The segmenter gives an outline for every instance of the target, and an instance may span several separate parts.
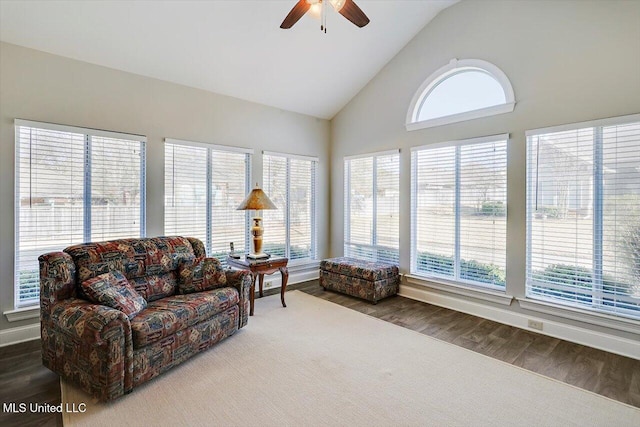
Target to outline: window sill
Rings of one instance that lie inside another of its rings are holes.
[[[3,313],[9,322],[13,322],[35,318],[39,318],[40,314],[40,308],[37,306],[33,306],[31,307],[27,307],[6,311]]]
[[[524,297],[525,298],[517,298],[519,305],[524,309],[582,322],[613,329],[632,333],[639,334],[640,328],[640,321],[618,317],[606,314],[577,308],[546,301],[536,300]]]
[[[304,259],[302,260],[290,261],[288,265],[288,269],[292,272],[303,271],[307,270],[318,269],[321,261],[317,260]]]
[[[426,120],[415,122],[410,122],[406,123],[406,131],[412,131],[434,127],[460,122],[512,112],[515,107],[515,102],[507,103],[475,110]]]
[[[446,282],[438,279],[428,278],[421,276],[409,274],[405,274],[407,282],[411,284],[448,292],[473,298],[508,306],[512,303],[513,297],[505,294],[506,293],[487,289],[477,288],[473,288],[459,284]]]

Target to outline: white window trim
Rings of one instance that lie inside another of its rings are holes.
[[[411,147],[410,151],[421,151],[423,150],[439,148],[451,146],[463,146],[473,144],[477,144],[489,142],[494,142],[500,140],[506,140],[509,144],[510,133],[505,133],[501,134],[491,135],[485,136],[472,138],[460,140],[454,140],[419,146]]]
[[[464,296],[508,306],[510,306],[514,297],[501,290],[495,290],[485,287],[471,287],[444,279],[433,277],[427,277],[413,273],[405,275],[407,283],[428,288],[439,290]]]
[[[212,143],[192,141],[179,139],[169,138],[165,138],[164,141],[166,143],[188,146],[207,148],[212,148],[210,149],[221,151],[241,153],[248,154],[254,154],[254,150],[249,148],[212,144]]]
[[[9,322],[13,322],[31,319],[34,318],[39,318],[40,314],[40,307],[31,305],[6,311],[3,312]]]
[[[378,152],[361,154],[355,155],[345,156],[344,159],[345,161],[363,158],[375,157],[391,155],[397,154],[401,153],[399,149],[395,149],[391,150],[381,151]]]
[[[285,255],[289,260],[289,266],[304,266],[305,264],[318,262],[318,195],[318,187],[319,157],[315,156],[301,155],[288,153],[269,151],[262,151],[263,156],[282,157],[288,159],[294,159],[308,161],[315,163],[311,174],[312,186],[314,193],[311,202],[311,234],[311,257],[294,260],[290,260],[290,234],[289,225],[290,203],[288,195],[286,202],[286,219]],[[291,184],[287,181],[287,187]],[[264,181],[264,170],[262,180]]]
[[[375,167],[375,163],[378,157],[394,155],[400,155],[400,149],[391,149],[393,150],[388,150],[349,156],[345,156],[343,159],[343,169],[345,166],[345,162],[357,159],[368,158],[372,158],[374,161],[374,177],[376,176]],[[344,254],[346,246],[356,246],[373,249],[375,251],[377,260],[377,251],[382,250],[399,251],[399,248],[394,248],[382,245],[371,245],[356,243],[354,243],[349,240],[344,239],[343,246],[343,254]],[[345,192],[344,214],[343,231],[345,236],[349,236],[351,225],[347,218],[350,218],[350,194]],[[375,228],[374,226],[373,239],[377,240]],[[377,221],[377,214],[374,210],[374,222]],[[377,178],[374,179],[374,184],[377,188]],[[345,182],[348,178],[344,177]]]
[[[624,116],[620,116],[608,118],[575,123],[564,124],[555,126],[528,130],[524,133],[526,137],[533,136],[537,136],[542,134],[553,133],[576,130],[577,129],[595,127],[603,127],[624,124],[631,122],[640,121],[640,113],[638,114],[633,114]]]
[[[620,315],[612,315],[602,309],[589,310],[580,306],[567,303],[563,304],[552,298],[526,296],[518,299],[520,306],[527,309],[596,325],[637,333],[640,321]],[[527,153],[528,154],[528,138],[551,133],[556,133],[587,128],[594,128],[628,124],[634,122],[640,121],[640,114],[630,114],[632,115],[619,116],[574,123],[570,123],[525,131]],[[527,266],[525,274],[525,293],[527,293],[529,285],[528,277],[530,266],[530,247],[529,202],[527,198],[527,209],[526,226],[527,230],[526,247],[526,260]],[[529,190],[528,171],[526,175],[527,185],[527,193]],[[625,324],[637,325],[629,329]],[[526,162],[528,167],[529,158],[527,154]],[[542,288],[549,285],[541,284]]]
[[[82,134],[89,134],[92,136],[103,137],[117,139],[123,139],[143,142],[147,142],[147,137],[142,135],[110,131],[74,126],[56,124],[52,123],[33,121],[21,119],[14,119],[14,128],[18,126],[39,128],[48,130]]]
[[[168,144],[197,147],[204,148],[208,150],[245,154],[249,155],[247,161],[245,175],[246,180],[245,187],[245,194],[250,193],[252,186],[252,166],[254,149],[231,146],[213,144],[209,143],[169,138],[164,138],[164,145]],[[247,251],[251,244],[250,231],[251,216],[249,211],[245,211],[245,228],[244,245]],[[206,253],[211,253],[212,250],[211,237],[208,231],[204,243]],[[207,160],[207,189],[211,184],[210,178],[211,173],[210,169],[210,164]],[[210,230],[210,223],[213,219],[208,211],[206,215],[207,230]],[[209,188],[206,192],[208,210],[210,207],[212,202],[208,199],[212,196]],[[163,233],[167,233],[164,230],[165,225],[163,217]]]
[[[315,156],[311,156],[294,154],[278,152],[268,151],[262,151],[263,155],[283,157],[294,159],[310,161],[319,163],[319,157]]]
[[[14,173],[14,232],[13,241],[16,246],[20,231],[20,219],[16,209],[19,192],[19,181],[16,177],[20,154],[17,148],[19,143],[20,135],[15,130],[19,127],[29,127],[47,130],[81,134],[91,137],[101,137],[141,142],[140,199],[140,237],[146,237],[146,225],[147,214],[146,209],[146,168],[147,164],[146,153],[147,136],[75,126],[65,125],[21,119],[14,119],[14,146],[16,150],[14,158],[16,169]],[[9,322],[39,317],[39,301],[27,304],[20,304],[19,297],[16,287],[16,269],[18,253],[14,246],[13,282],[14,298],[14,309],[3,312]],[[90,240],[91,223],[84,222],[84,230],[85,240]],[[91,206],[89,193],[85,191],[85,206]],[[87,185],[86,176],[82,185]],[[35,315],[37,309],[38,316]]]
[[[511,112],[514,110],[516,103],[513,88],[506,74],[496,65],[480,59],[465,59],[459,60],[454,58],[446,65],[433,72],[422,84],[414,94],[407,113],[405,125],[407,131],[411,131],[433,127]],[[465,69],[482,69],[491,75],[501,85],[505,95],[505,103],[498,105],[431,119],[418,121],[417,117],[422,100],[434,87],[454,74]]]
[[[416,205],[417,201],[417,190],[414,185],[414,166],[412,161],[411,170],[411,222],[410,226],[411,230],[410,255],[410,274],[406,277],[417,279],[431,283],[441,284],[446,287],[444,290],[469,296],[476,295],[478,291],[482,294],[497,294],[509,298],[509,305],[513,297],[506,296],[507,284],[502,288],[496,285],[460,279],[458,280],[439,276],[434,274],[422,273],[415,270],[416,260],[417,255],[416,240],[417,233],[413,232],[417,226],[414,220],[414,216],[413,212],[417,209]],[[421,146],[411,147],[411,152],[420,151],[451,146],[455,147],[459,147],[471,144],[477,144],[495,141],[506,141],[507,147],[507,157],[510,138],[509,132],[502,134],[485,136],[461,140],[449,141]],[[458,288],[472,293],[471,294],[451,291]],[[508,198],[507,200],[507,213],[508,211]]]

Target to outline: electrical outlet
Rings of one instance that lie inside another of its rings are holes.
[[[541,321],[537,321],[529,319],[528,322],[528,327],[534,329],[542,331],[543,329],[543,322]]]

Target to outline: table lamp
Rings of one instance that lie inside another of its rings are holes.
[[[254,210],[258,211],[268,209],[278,209],[259,186],[257,182],[255,187],[246,197],[238,207],[237,210]],[[263,238],[264,229],[262,226],[262,219],[259,215],[252,218],[253,224],[251,231],[253,238],[253,251],[247,255],[247,258],[252,259],[262,259],[267,258],[270,256],[262,252]]]

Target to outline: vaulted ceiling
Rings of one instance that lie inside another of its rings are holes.
[[[120,70],[134,73],[322,118],[332,118],[397,53],[439,12],[458,0],[421,1],[417,0],[356,0],[372,22],[359,29],[333,10],[328,10],[326,34],[321,32],[319,18],[308,12],[292,29],[284,30],[278,27],[297,0],[173,1],[22,1],[0,0],[0,40]]]

